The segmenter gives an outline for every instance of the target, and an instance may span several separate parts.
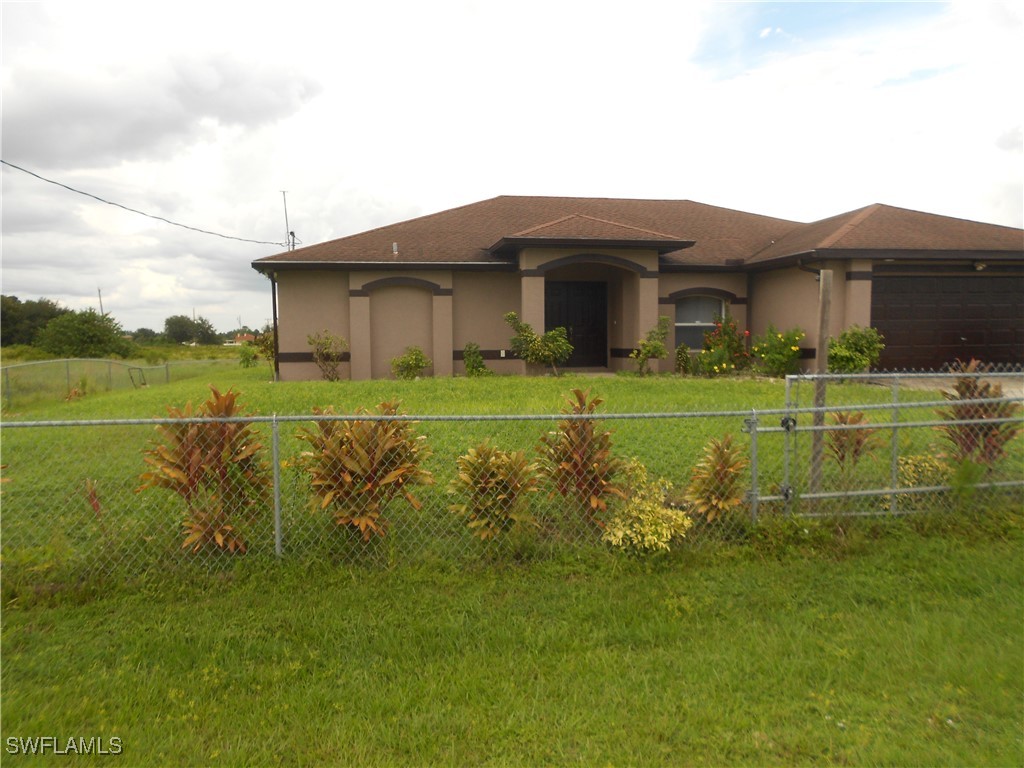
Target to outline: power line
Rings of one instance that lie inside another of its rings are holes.
[[[15,169],[48,183],[58,186],[70,191],[142,216],[161,221],[168,224],[200,233],[243,242],[287,247],[288,243],[264,241],[238,237],[227,235],[183,224],[155,215],[151,214],[114,202],[45,177],[9,162],[0,159],[0,163],[11,168]]]

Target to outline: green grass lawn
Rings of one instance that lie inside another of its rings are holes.
[[[2,620],[3,764],[67,761],[67,756],[29,759],[12,753],[10,738],[119,738],[122,761],[131,765],[592,765],[769,764],[1020,765],[1024,759],[1024,537],[1019,509],[846,524],[782,521],[645,561],[595,547],[567,547],[533,559],[514,547],[474,557],[337,565],[330,556],[275,559],[255,553],[219,569],[150,568],[142,578],[58,584],[55,592],[6,589]],[[143,418],[165,415],[165,406],[206,399],[209,383],[241,390],[247,410],[262,414],[303,414],[330,404],[343,413],[395,399],[412,414],[554,414],[572,387],[587,388],[605,399],[604,413],[711,411],[782,407],[785,386],[768,380],[607,377],[436,379],[409,382],[269,383],[266,369],[237,369],[200,379],[27,406],[4,420]],[[5,577],[13,573],[6,546],[34,526],[65,525],[66,536],[114,535],[117,531],[82,532],[89,511],[80,492],[83,477],[100,482],[105,508],[125,523],[153,497],[133,493],[152,426],[3,431]],[[637,455],[658,471],[686,472],[705,438],[741,428],[741,416],[674,422],[608,420],[622,455]],[[499,423],[423,422],[438,473]],[[550,421],[520,423],[496,434],[508,447],[530,449]],[[843,388],[844,398],[886,400],[889,390]],[[42,546],[39,559],[21,565],[40,570],[51,553]],[[165,516],[172,532],[177,513],[170,498]]]
[[[3,737],[118,737],[126,765],[877,765],[1020,765],[1023,759],[1024,554],[1019,517],[1013,517],[998,535],[964,526],[957,531],[922,535],[900,523],[876,539],[812,553],[785,548],[768,553],[755,547],[677,553],[651,563],[599,555],[519,566],[497,563],[459,570],[442,566],[376,571],[315,565],[244,569],[186,584],[155,579],[131,590],[117,589],[99,600],[6,608],[3,615]],[[4,765],[21,765],[21,756],[4,754]]]

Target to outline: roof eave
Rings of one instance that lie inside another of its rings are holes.
[[[252,269],[265,274],[281,271],[354,271],[377,270],[471,270],[515,271],[519,268],[517,264],[504,261],[416,262],[403,261],[399,262],[391,261],[298,261],[290,260],[274,261],[261,260],[251,262]]]

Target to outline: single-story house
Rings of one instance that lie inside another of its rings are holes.
[[[820,270],[829,269],[833,276],[830,336],[851,325],[872,326],[883,332],[886,345],[880,368],[930,370],[958,358],[1024,364],[1024,230],[876,204],[811,223],[800,223],[683,200],[502,196],[253,261],[252,267],[271,278],[278,374],[282,380],[319,378],[307,336],[325,329],[349,341],[341,375],[355,380],[391,376],[390,360],[416,344],[433,360],[432,375],[460,374],[465,344],[478,344],[491,369],[504,374],[527,370],[509,351],[512,332],[502,317],[512,310],[539,332],[564,325],[575,350],[567,367],[584,370],[631,370],[630,352],[663,314],[670,318],[669,346],[698,348],[715,318],[727,314],[756,337],[771,324],[781,330],[798,327],[807,332],[805,356],[812,357],[816,346]]]

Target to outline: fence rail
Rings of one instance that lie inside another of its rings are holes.
[[[0,368],[1,401],[7,409],[42,400],[59,400],[101,391],[107,392],[122,389],[133,389],[164,384],[199,376],[226,366],[237,367],[238,361],[233,359],[172,361],[153,365],[140,362],[84,358],[71,358],[11,364]]]
[[[565,547],[608,546],[609,531],[628,519],[638,542],[658,525],[678,524],[681,512],[695,520],[686,537],[695,546],[710,537],[738,535],[766,516],[859,517],[961,509],[967,504],[1024,504],[1024,424],[1021,397],[986,397],[966,401],[934,400],[798,407],[796,396],[786,408],[695,413],[448,416],[386,413],[6,422],[2,424],[2,551],[4,580],[44,580],[60,573],[136,575],[185,566],[219,567],[239,556],[277,558],[323,557],[346,562],[476,558],[499,547],[541,555]],[[644,489],[657,487],[657,509],[678,517],[645,522]],[[647,477],[623,462],[636,456]]]

